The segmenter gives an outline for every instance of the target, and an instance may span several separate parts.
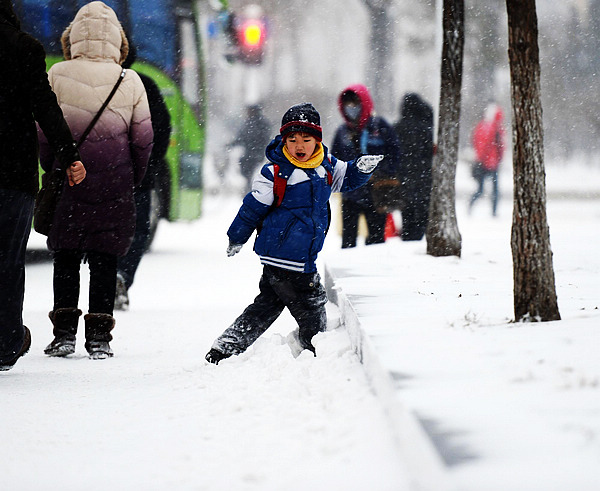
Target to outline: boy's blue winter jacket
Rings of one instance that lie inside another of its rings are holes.
[[[309,273],[317,271],[315,263],[318,254],[322,248],[329,223],[329,213],[327,204],[332,192],[345,192],[358,188],[367,182],[371,175],[360,172],[355,165],[355,161],[347,162],[342,161],[329,154],[327,149],[324,145],[324,161],[316,169],[303,169],[295,166],[283,155],[283,145],[280,134],[267,146],[266,155],[269,162],[262,167],[260,174],[253,183],[253,190],[244,197],[243,203],[227,233],[231,243],[245,244],[256,228],[257,232],[254,249],[259,256],[262,264],[270,265],[294,271]],[[281,206],[273,206],[274,201],[273,184],[273,163],[279,164],[279,175],[288,181]],[[330,186],[328,179],[328,172],[333,178]]]

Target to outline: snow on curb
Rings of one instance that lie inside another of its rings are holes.
[[[356,352],[376,395],[382,403],[411,479],[411,487],[416,491],[450,491],[448,472],[438,452],[416,416],[398,397],[391,374],[382,364],[373,345],[361,325],[357,314],[347,297],[340,287],[335,286],[335,278],[325,263],[325,285],[329,300],[336,304],[340,313],[340,323],[346,330],[350,338],[352,348]]]

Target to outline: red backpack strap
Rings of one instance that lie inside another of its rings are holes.
[[[279,168],[280,170],[279,164],[273,163],[273,174],[274,178],[273,183],[273,188],[274,198],[273,207],[277,207],[281,205],[285,194],[287,183],[287,179],[279,175]],[[333,176],[330,170],[326,167],[327,175],[327,181],[329,186],[331,186],[333,181]]]
[[[327,173],[327,182],[330,187],[332,186],[333,180],[333,173],[332,175],[333,166],[330,159],[328,155],[327,155],[323,161],[322,165],[325,169]]]
[[[274,175],[273,187],[274,199],[273,206],[276,207],[280,206],[284,196],[287,184],[287,180],[279,175],[279,170],[280,168],[278,164],[274,163],[273,166],[273,177]]]

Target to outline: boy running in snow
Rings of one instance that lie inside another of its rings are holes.
[[[266,331],[283,311],[286,306],[299,325],[299,341],[302,348],[316,353],[311,341],[314,335],[325,330],[327,323],[325,307],[327,297],[315,264],[317,256],[322,248],[329,223],[328,201],[332,192],[344,192],[360,187],[367,182],[382,156],[364,156],[347,163],[333,157],[322,143],[322,131],[319,114],[311,103],[301,103],[290,108],[283,116],[280,133],[266,148],[267,163],[254,181],[252,191],[245,196],[243,203],[228,231],[229,243],[226,254],[231,257],[238,252],[256,229],[257,233],[254,248],[264,266],[259,285],[260,292],[253,302],[215,342],[206,356],[207,361],[216,364],[223,359],[242,353]]]

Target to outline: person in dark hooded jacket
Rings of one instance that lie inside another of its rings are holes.
[[[168,196],[169,192],[168,186],[162,184],[161,177],[169,172],[166,157],[170,141],[171,129],[171,122],[170,115],[164,99],[158,86],[152,78],[142,73],[137,72],[146,90],[151,118],[154,138],[153,145],[146,172],[142,181],[135,189],[134,194],[136,214],[136,224],[134,238],[130,248],[125,256],[119,257],[117,268],[117,279],[115,303],[115,310],[127,310],[129,306],[129,296],[128,292],[132,285],[141,260],[148,248],[151,234],[151,192],[158,182],[158,186],[162,195]],[[136,59],[136,49],[130,40],[128,56],[122,64],[123,68],[130,69]]]
[[[398,175],[400,170],[401,147],[393,128],[382,118],[375,115],[373,101],[367,87],[361,84],[356,84],[348,87],[341,92],[338,99],[339,109],[346,122],[337,129],[331,151],[338,159],[349,161],[368,154],[384,155],[384,159],[379,165],[376,173],[366,186],[342,194],[342,248],[356,247],[359,218],[361,214],[365,216],[368,228],[368,236],[365,241],[366,245],[385,242],[385,227],[388,210],[379,208],[375,200],[379,182],[384,181],[397,180],[399,185]]]
[[[30,349],[31,337],[29,329],[23,325],[22,317],[25,282],[25,252],[31,228],[35,196],[39,186],[38,163],[38,143],[35,123],[37,121],[62,168],[66,169],[69,186],[79,183],[85,176],[85,171],[68,126],[49,84],[46,70],[44,49],[38,41],[20,30],[20,23],[9,0],[0,0],[0,113],[0,370],[8,370]]]
[[[433,136],[433,109],[422,97],[415,93],[406,93],[400,105],[400,118],[394,127],[402,146],[402,169],[401,174],[403,198],[401,239],[406,241],[415,240],[421,240],[425,233],[427,228],[432,179],[432,164],[434,151]]]

